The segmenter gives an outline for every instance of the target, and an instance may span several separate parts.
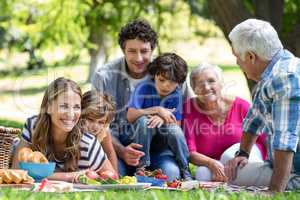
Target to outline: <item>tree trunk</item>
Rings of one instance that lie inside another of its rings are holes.
[[[235,25],[241,22],[246,19],[251,17],[251,15],[246,9],[242,3],[238,0],[225,0],[227,1],[221,0],[207,0],[209,11],[211,15],[216,23],[222,30],[224,34],[224,35],[228,40],[228,35],[229,33]]]
[[[209,0],[211,1],[207,1],[209,10],[216,23],[221,29],[223,31],[224,35],[227,39],[228,41],[228,35],[234,26],[239,23],[245,20],[246,19],[253,17],[246,9],[242,3],[238,0],[227,0],[226,3],[222,0]],[[249,89],[250,89],[251,92],[256,83],[253,81],[246,78]]]
[[[253,0],[254,4],[255,12],[255,17],[262,20],[269,21],[278,32],[279,34],[281,31],[282,26],[282,22],[284,7],[284,0]]]
[[[300,35],[300,19],[298,23],[294,28],[287,36],[288,37],[283,38],[283,42],[285,46],[289,51],[293,52],[294,55],[298,57],[300,57],[300,39],[299,41]]]
[[[106,56],[108,43],[108,38],[105,37],[103,26],[98,25],[100,26],[90,28],[89,43],[91,43],[94,47],[89,48],[90,61],[89,68],[88,80],[86,81],[90,82],[93,75],[96,69],[101,66],[105,63],[107,59],[107,54]]]

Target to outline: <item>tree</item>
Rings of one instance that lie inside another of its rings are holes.
[[[29,66],[35,65],[40,66],[41,58],[40,53],[42,50],[52,48],[58,46],[70,46],[70,54],[72,58],[77,58],[82,49],[87,49],[90,56],[89,73],[88,81],[96,67],[102,65],[107,59],[112,47],[116,46],[117,40],[117,34],[122,26],[132,19],[140,17],[145,18],[150,18],[151,22],[155,22],[156,29],[159,30],[163,26],[164,18],[161,16],[165,13],[169,13],[173,14],[178,0],[167,0],[163,1],[155,0],[127,0],[122,1],[116,0],[50,0],[46,1],[30,0],[11,0],[10,4],[3,1],[0,9],[4,10],[8,13],[9,19],[5,22],[7,35],[9,29],[20,33],[18,38],[14,39],[15,43],[11,44],[10,47],[17,47],[18,50],[25,51],[30,55]],[[1,27],[1,13],[0,15],[0,40],[3,35]]]
[[[202,16],[212,19],[221,29],[228,40],[228,34],[235,25],[249,18],[256,18],[265,20],[270,22],[278,32],[279,36],[285,47],[299,57],[300,57],[300,0],[229,0],[224,1],[222,0],[189,0],[188,2],[193,13]],[[253,81],[248,80],[248,85],[251,91],[254,85]]]

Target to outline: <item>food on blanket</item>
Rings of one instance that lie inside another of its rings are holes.
[[[13,180],[8,171],[3,171],[1,174],[2,177],[4,182],[8,184],[10,184],[14,181]]]
[[[25,162],[42,163],[48,163],[48,161],[46,157],[40,152],[38,151],[34,151],[34,152],[29,148],[25,147],[21,149],[18,154],[18,160],[21,162]]]
[[[96,180],[94,179],[96,179],[100,178],[99,174],[96,172],[91,170],[87,170],[89,171],[85,171],[87,172],[85,173],[88,178]]]
[[[144,176],[151,177],[158,179],[167,180],[168,178],[168,176],[164,174],[163,173],[161,169],[157,169],[151,172],[152,171],[148,171],[143,168],[141,169],[139,169],[136,173],[136,175],[140,176]]]
[[[79,183],[91,185],[101,185],[101,183],[95,179],[89,178],[87,175],[83,174],[79,176]]]
[[[171,188],[179,188],[181,185],[181,181],[175,180],[171,181],[173,182],[167,182],[167,186]]]
[[[92,185],[110,184],[136,184],[137,182],[137,181],[136,177],[132,176],[125,176],[121,178],[116,180],[111,178],[103,179],[101,177],[94,179],[91,178],[86,175],[88,174],[83,174],[79,176],[79,183],[83,184]]]
[[[33,178],[26,173],[26,177],[23,179],[22,183],[27,184],[33,184],[35,182]]]
[[[48,163],[48,161],[46,157],[40,152],[36,151],[35,151],[31,153],[28,159],[28,162],[39,163]]]
[[[100,179],[104,180],[113,179],[111,180],[116,180],[117,178],[117,177],[114,172],[113,172],[109,170],[106,170],[100,173]]]
[[[29,148],[25,147],[21,149],[18,154],[18,160],[21,162],[28,162],[29,157],[32,152],[34,152]]]
[[[11,171],[10,176],[13,182],[17,184],[21,183],[23,179],[22,174],[18,173],[14,171]]]
[[[136,184],[137,182],[137,181],[136,177],[132,176],[125,176],[121,178],[116,181],[120,184]]]
[[[30,184],[34,183],[34,180],[28,175],[26,171],[22,170],[6,169],[1,169],[0,171],[1,183],[10,184],[15,184],[26,183]]]
[[[68,192],[73,191],[73,185],[74,184],[61,181],[49,181],[48,179],[44,179],[42,182],[37,185],[36,186],[33,190],[34,191],[41,192],[39,191],[46,192]]]

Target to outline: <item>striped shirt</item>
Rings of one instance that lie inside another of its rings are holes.
[[[253,104],[246,116],[243,123],[243,128],[244,132],[258,135],[263,132],[268,133],[270,146],[270,153],[269,157],[272,161],[272,154],[273,150],[278,150],[300,152],[297,150],[300,130],[300,60],[292,55],[288,50],[280,50],[272,59],[261,76],[261,80],[257,84],[256,88],[254,92]]]
[[[86,169],[90,169],[96,171],[100,169],[106,159],[107,159],[105,154],[102,148],[100,143],[95,136],[89,133],[83,133],[79,146],[80,150],[80,158],[78,162],[78,168],[81,170]],[[32,131],[35,125],[37,119],[36,115],[32,117],[27,119],[23,129],[22,136],[23,139],[27,142],[31,144],[32,142]],[[56,163],[56,171],[60,171],[65,168],[64,167],[64,161],[56,159],[54,160],[49,160]]]

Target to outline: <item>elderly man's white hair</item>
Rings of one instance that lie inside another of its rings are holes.
[[[190,84],[193,89],[194,89],[194,81],[195,77],[204,71],[210,69],[208,70],[212,70],[215,73],[218,80],[222,83],[223,81],[223,72],[221,68],[216,65],[211,64],[209,63],[205,63],[205,62],[193,68],[190,74]]]
[[[282,44],[275,29],[271,25],[270,23],[262,20],[252,19],[248,19],[235,26],[229,34],[229,38],[232,44],[233,50],[240,56],[243,61],[246,52],[253,52],[258,56],[265,61],[270,61],[275,54],[281,49],[283,48]]]

